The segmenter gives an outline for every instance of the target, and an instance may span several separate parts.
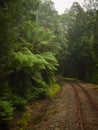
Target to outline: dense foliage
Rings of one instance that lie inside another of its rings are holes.
[[[98,84],[98,52],[97,54],[98,46],[98,12],[97,8],[98,2],[92,0],[91,2],[87,1],[83,9],[77,2],[73,3],[72,7],[68,10],[67,10],[61,15],[55,10],[53,2],[50,0],[19,0],[21,1],[13,0],[0,1],[0,119],[0,123],[5,122],[11,120],[15,111],[18,110],[24,109],[27,103],[35,99],[42,98],[49,96],[49,94],[53,95],[60,88],[53,82],[53,77],[56,70],[56,74],[61,75],[68,77],[73,77],[84,80],[90,81]],[[51,89],[51,84],[53,84],[55,88]]]
[[[60,67],[61,72],[62,71],[64,76],[71,77],[75,77],[84,80],[90,81],[96,83],[98,83],[98,68],[97,66],[98,62],[97,58],[98,60],[97,50],[98,50],[97,46],[98,32],[98,13],[97,8],[96,8],[98,3],[93,1],[92,0],[90,4],[87,0],[85,5],[88,5],[84,8],[82,8],[79,4],[75,2],[68,12],[67,10],[61,17],[62,17],[62,22],[67,28],[67,44],[68,46],[67,51],[67,55],[65,55],[65,59],[61,62],[63,62]]]
[[[23,0],[19,1],[13,0],[9,1],[1,2],[0,13],[0,67],[0,120],[1,118],[0,123],[5,122],[11,119],[12,119],[14,111],[24,109],[27,102],[37,98],[42,98],[48,96],[48,89],[51,83],[52,77],[56,68],[58,65],[57,59],[55,57],[59,48],[58,42],[57,44],[56,41],[56,37],[53,32],[48,28],[43,27],[45,26],[38,25],[37,18],[37,12],[41,1],[37,0]]]

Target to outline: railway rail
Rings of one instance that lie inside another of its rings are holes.
[[[75,81],[74,82],[72,81],[68,81],[68,82],[72,87],[74,91],[76,100],[76,105],[78,120],[77,118],[79,127],[80,130],[98,130],[98,105],[96,101],[95,103],[95,101],[91,95],[84,86],[79,83]],[[86,116],[87,114],[87,118]]]

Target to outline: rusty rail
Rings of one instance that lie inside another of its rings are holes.
[[[75,93],[76,103],[76,107],[78,115],[78,122],[79,128],[80,130],[84,130],[84,126],[82,116],[82,111],[80,105],[80,99],[77,91],[75,85],[71,82],[68,83],[72,85],[70,86],[72,86]]]
[[[80,99],[79,94],[77,88],[77,87],[80,88],[87,98],[89,104],[90,104],[96,118],[96,119],[98,123],[98,104],[93,98],[87,89],[82,85],[76,81],[68,81],[69,85],[70,83],[71,85],[72,86],[75,93],[76,103],[76,105],[78,113],[78,117],[79,121],[78,120],[79,128],[81,130],[85,130],[86,129],[85,126],[85,122],[83,122],[84,120],[82,116],[84,112],[83,111],[81,107],[81,103],[80,105],[81,101],[80,102],[81,97]]]
[[[94,100],[93,98],[89,93],[83,86],[76,82],[76,83],[84,92],[87,97],[89,102],[92,106],[92,108],[96,111],[94,111],[98,119],[98,105]]]

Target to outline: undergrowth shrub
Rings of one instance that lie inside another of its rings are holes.
[[[34,90],[32,96],[33,99],[41,99],[46,97],[47,95],[47,89],[41,88],[34,88]]]
[[[27,103],[26,100],[19,96],[13,96],[12,102],[14,107],[19,110],[25,109]]]
[[[54,81],[51,81],[50,87],[49,87],[47,92],[47,96],[51,98],[55,96],[55,94],[59,92],[61,88],[60,88],[59,84],[55,83],[57,82],[53,80]]]
[[[25,130],[28,124],[32,118],[32,113],[31,115],[32,111],[28,108],[22,113],[21,117],[17,122],[18,126],[18,130]]]
[[[94,83],[98,84],[98,70],[96,70],[92,75],[91,82]]]
[[[45,98],[47,95],[47,88],[49,87],[46,83],[45,81],[39,79],[35,79],[34,82],[34,87],[32,89],[32,99],[38,99]]]
[[[14,107],[13,109],[12,104],[7,101],[2,101],[1,99],[0,104],[0,123],[5,122],[6,122],[12,119],[13,117]]]

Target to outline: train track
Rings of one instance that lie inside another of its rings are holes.
[[[68,81],[68,82],[72,87],[74,91],[76,100],[76,104],[77,114],[78,120],[77,118],[78,122],[78,125],[80,130],[98,130],[98,105],[91,95],[87,90],[88,89],[84,89],[86,88],[80,84],[79,83],[74,81],[75,82]],[[91,116],[92,114],[92,118]]]
[[[45,117],[37,124],[32,126],[33,120],[31,124],[27,129],[32,130],[32,129],[37,130],[98,130],[98,101],[97,103],[98,96],[96,92],[94,92],[94,90],[88,87],[85,87],[85,85],[77,81],[68,81],[60,79],[60,83],[62,87],[62,89],[60,93],[56,96],[48,107],[47,110]]]

